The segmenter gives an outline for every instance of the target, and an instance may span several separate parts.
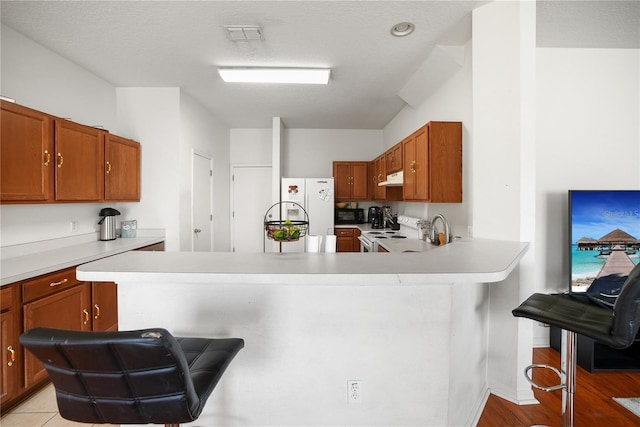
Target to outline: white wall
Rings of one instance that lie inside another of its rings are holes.
[[[286,129],[285,132],[283,177],[333,177],[333,161],[368,161],[372,160],[384,151],[381,130],[352,130],[330,129]]]
[[[191,187],[192,165],[192,150],[210,155],[213,159],[213,215],[214,251],[229,251],[230,245],[229,191],[230,185],[229,149],[230,145],[229,128],[214,117],[191,97],[182,92],[180,99],[181,103],[180,112],[181,122],[180,131],[181,135],[180,154],[181,171],[180,194],[180,250],[191,250],[192,230],[192,200]]]
[[[111,132],[140,141],[142,148],[141,195],[140,203],[17,205],[1,205],[1,246],[7,246],[57,238],[92,234],[98,230],[98,211],[107,205],[117,208],[122,214],[118,219],[137,219],[139,228],[166,228],[167,250],[189,249],[185,242],[191,237],[190,227],[185,231],[181,228],[190,221],[190,208],[181,210],[184,194],[190,193],[190,164],[186,165],[192,147],[209,153],[214,157],[215,197],[221,201],[215,207],[214,238],[214,250],[228,250],[229,244],[228,204],[229,198],[229,129],[177,88],[117,88],[80,67],[7,27],[2,25],[1,94],[17,99],[20,104],[88,125],[102,125]],[[70,221],[79,221],[79,231],[71,233]]]
[[[439,89],[434,92],[416,108],[407,105],[384,129],[384,150],[399,142],[430,121],[461,121],[463,125],[463,202],[459,204],[395,203],[400,213],[414,217],[429,218],[439,213],[443,214],[449,222],[454,235],[467,236],[468,227],[471,223],[473,194],[472,166],[473,140],[472,87],[471,73],[472,69],[471,44],[469,43],[464,47],[465,54],[464,63],[460,69],[448,78]]]
[[[567,189],[640,189],[640,79],[640,51],[636,49],[590,49],[542,48],[537,50],[536,205],[536,264],[537,292],[567,291],[570,265],[567,247],[569,236],[567,212]],[[548,328],[534,326],[534,344],[548,345]]]
[[[533,400],[531,388],[522,375],[524,367],[531,363],[532,324],[530,320],[516,319],[510,313],[534,289],[533,270],[534,265],[532,220],[535,205],[533,156],[535,113],[535,46],[535,2],[494,2],[474,10],[473,15],[473,179],[474,185],[473,218],[474,235],[480,237],[531,242],[530,249],[521,262],[520,267],[503,282],[489,286],[490,298],[489,347],[490,351],[487,368],[488,385],[493,393],[516,402],[525,402]]]
[[[89,125],[102,125],[107,129],[118,132],[115,108],[115,88],[108,83],[2,24],[1,29],[0,94],[16,99],[17,103],[55,115]],[[1,205],[1,245],[5,246],[98,232],[98,213],[102,207],[113,206],[120,210],[130,204],[60,204],[52,205]],[[78,232],[71,233],[70,221],[78,221]]]
[[[1,57],[0,94],[15,99],[17,103],[63,118],[69,118],[76,122],[92,126],[100,125],[114,133],[118,133],[115,109],[115,89],[111,84],[6,26],[1,25]]]
[[[246,129],[234,128],[230,130],[230,146],[229,150],[230,164],[234,165],[238,164],[245,165],[271,165],[272,161],[272,129],[268,128],[258,129]]]
[[[173,251],[179,250],[180,218],[179,214],[180,166],[180,88],[117,88],[117,111],[123,133],[142,143],[141,186],[141,201],[130,206],[129,217],[137,219],[139,228],[160,228],[166,230],[166,250]]]

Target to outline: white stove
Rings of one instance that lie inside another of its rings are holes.
[[[400,230],[382,229],[376,229],[362,232],[359,237],[360,243],[360,251],[363,252],[373,253],[378,252],[379,242],[388,239],[405,239],[412,234],[414,234],[414,238],[417,238],[418,222],[420,218],[415,218],[403,216],[398,216],[398,222],[400,225]]]
[[[375,230],[362,232],[358,238],[360,241],[360,252],[364,252],[373,253],[378,252],[379,241],[385,239],[403,239],[407,237],[397,231],[386,229],[381,229],[379,230]]]

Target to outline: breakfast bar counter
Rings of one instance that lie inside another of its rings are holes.
[[[79,266],[77,270],[78,279],[100,281],[148,281],[152,276],[154,281],[207,282],[213,283],[238,282],[263,284],[268,283],[306,285],[320,283],[325,284],[392,285],[415,279],[424,284],[447,282],[477,282],[488,283],[503,281],[516,266],[528,247],[528,243],[479,239],[459,239],[450,244],[418,253],[259,253],[195,252],[126,253]],[[309,275],[321,275],[316,280]],[[300,282],[300,276],[304,276],[306,280]]]
[[[492,322],[504,322],[511,313],[492,313],[490,286],[509,286],[528,247],[526,243],[471,239],[463,239],[420,253],[227,253],[129,252],[78,266],[77,277],[87,281],[117,281],[120,330],[162,326],[178,336],[241,337],[246,343],[205,406],[198,425],[253,426],[449,426],[474,425],[489,394],[487,382],[487,361],[491,353],[487,339]],[[348,400],[348,383],[351,379],[360,381],[360,399],[357,404]]]

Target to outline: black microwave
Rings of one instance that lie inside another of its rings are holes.
[[[364,224],[364,210],[360,208],[350,209],[352,208],[335,208],[334,224],[338,225],[349,224]]]

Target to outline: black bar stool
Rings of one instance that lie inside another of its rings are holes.
[[[563,427],[574,426],[574,398],[576,383],[576,356],[577,334],[581,334],[601,343],[616,349],[624,349],[632,344],[640,327],[640,265],[637,265],[631,272],[624,283],[612,309],[602,307],[593,303],[586,295],[576,294],[533,294],[512,312],[514,316],[528,318],[563,329],[562,361],[564,373],[547,365],[530,365],[525,370],[526,377],[533,386],[546,391],[563,389]],[[541,387],[534,383],[529,375],[529,370],[540,367],[553,369],[561,378],[561,384],[551,387]]]
[[[134,424],[163,424],[173,426],[197,420],[209,396],[232,360],[245,343],[242,339],[176,338],[162,328],[117,332],[87,332],[42,328],[34,328],[21,335],[19,342],[43,363],[55,388],[58,407],[61,417],[74,421],[87,423]]]

